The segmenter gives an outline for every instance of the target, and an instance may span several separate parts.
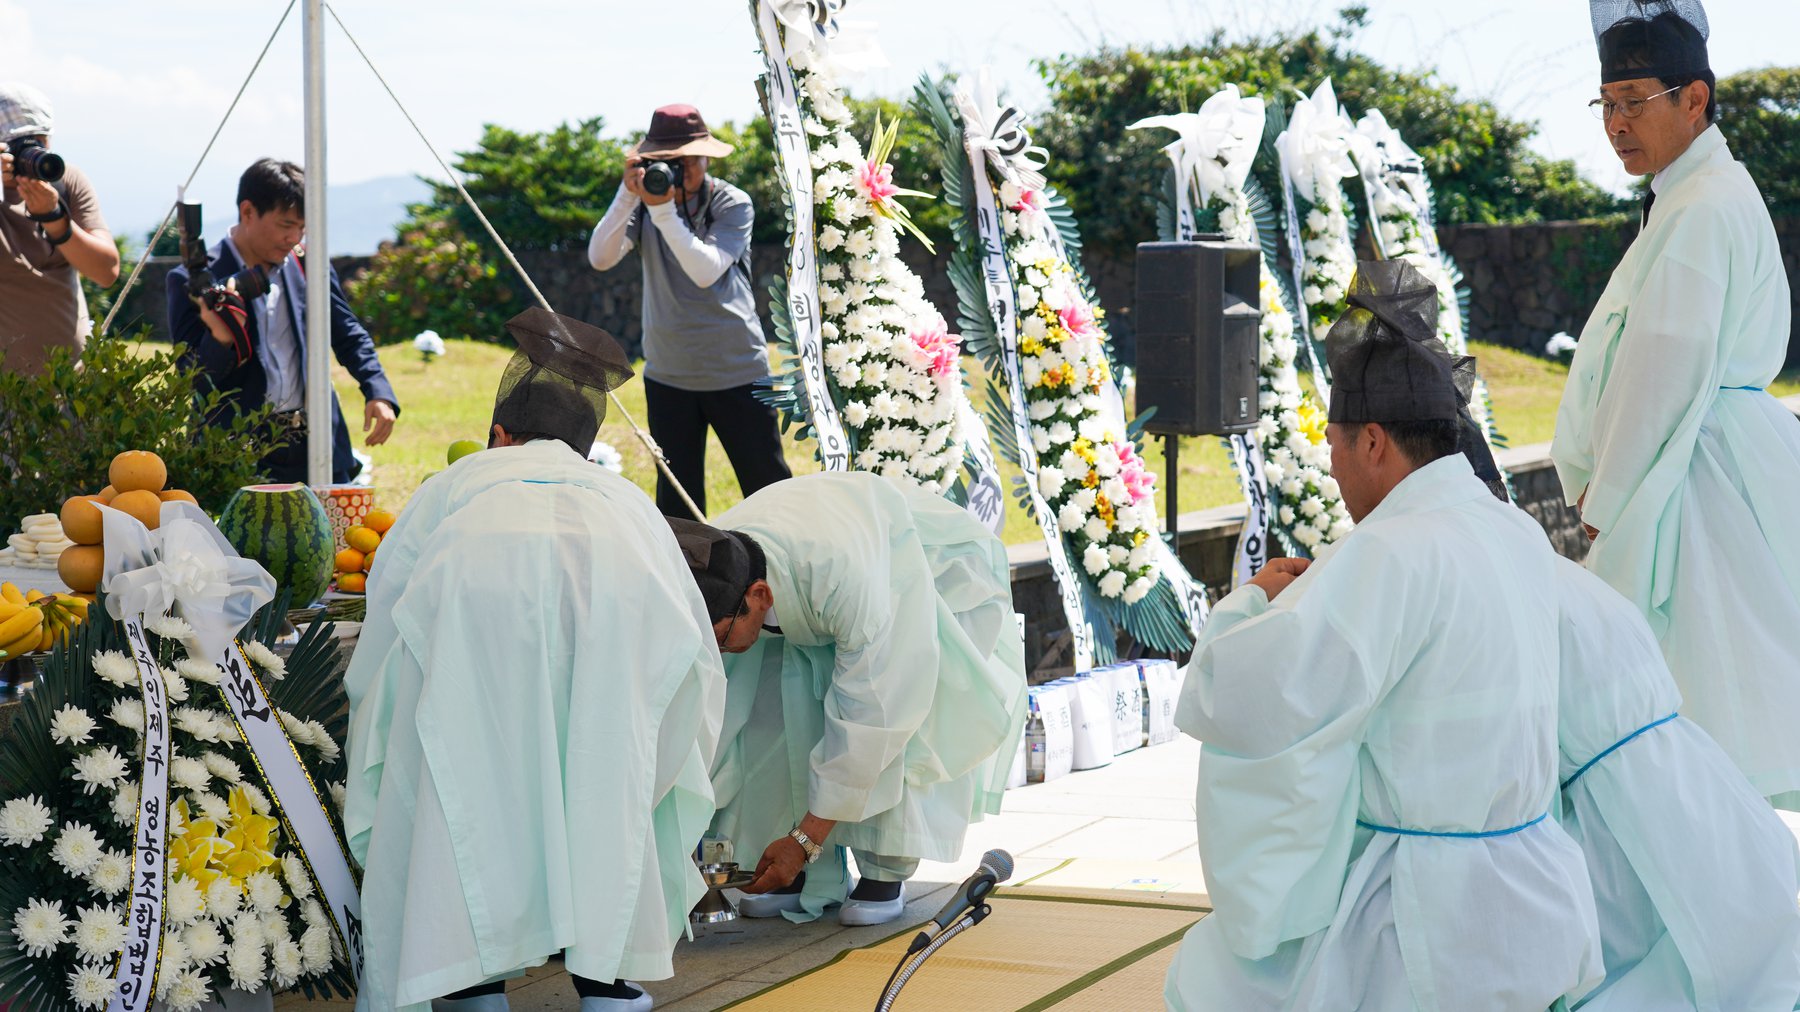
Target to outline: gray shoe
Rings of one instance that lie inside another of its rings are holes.
[[[904,886],[901,892],[891,900],[860,900],[853,898],[846,899],[839,911],[840,923],[846,926],[867,926],[884,924],[899,918],[904,910],[906,900]]]
[[[744,895],[737,905],[740,915],[747,918],[769,918],[778,916],[785,912],[799,912],[802,908],[802,892],[793,893],[768,893]]]

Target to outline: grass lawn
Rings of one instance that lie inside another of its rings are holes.
[[[460,438],[485,442],[495,385],[512,351],[493,344],[449,340],[447,354],[428,364],[404,344],[383,348],[382,361],[404,409],[387,446],[362,448],[357,424],[352,423],[353,441],[374,458],[377,498],[383,507],[398,510],[427,475],[444,467],[447,447]],[[1501,347],[1479,344],[1472,346],[1493,396],[1497,426],[1514,447],[1548,441],[1553,435],[1556,411],[1567,371],[1565,366]],[[1237,502],[1241,498],[1229,458],[1218,438],[1184,438],[1180,456],[1180,507],[1184,512]],[[600,435],[623,454],[625,474],[649,492],[654,488],[655,470],[649,451],[638,441],[616,407],[612,407]],[[736,481],[716,439],[709,439],[706,468],[708,512],[716,515],[741,499]],[[1011,544],[1035,539],[1037,527],[1017,508],[1008,512],[1005,540]],[[346,372],[334,366],[334,380],[349,417],[360,418],[361,396]],[[787,459],[796,474],[818,471],[811,444],[788,441]],[[645,424],[642,380],[633,379],[617,392],[630,415]],[[1146,460],[1160,475],[1164,469],[1163,439],[1151,438],[1146,444]],[[1788,374],[1772,390],[1782,396],[1800,392],[1800,375]],[[971,358],[964,363],[971,376],[980,378],[979,364]],[[1006,482],[1018,471],[1002,461]],[[1166,501],[1159,491],[1159,512]]]

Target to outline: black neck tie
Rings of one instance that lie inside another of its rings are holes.
[[[1653,189],[1646,191],[1642,204],[1641,220],[1640,225],[1641,229],[1647,227],[1648,220],[1653,206],[1656,199],[1656,194]]]

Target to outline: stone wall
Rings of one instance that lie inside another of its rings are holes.
[[[1549,338],[1560,331],[1578,337],[1590,312],[1604,290],[1613,269],[1639,231],[1636,220],[1551,222],[1528,225],[1465,225],[1440,228],[1441,245],[1459,262],[1472,294],[1470,334],[1477,339],[1542,354]],[[1796,317],[1800,317],[1800,217],[1776,218],[1775,225],[1795,303]],[[1789,341],[1788,367],[1800,367],[1800,343]]]

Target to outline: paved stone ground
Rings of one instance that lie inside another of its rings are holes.
[[[665,1012],[707,1012],[822,964],[844,950],[873,942],[931,918],[989,848],[1002,847],[1016,858],[1015,882],[1051,870],[1071,858],[1197,862],[1193,790],[1199,744],[1184,736],[1173,742],[1120,756],[1112,765],[1007,792],[1002,814],[972,827],[959,862],[924,864],[908,887],[909,904],[902,921],[876,927],[844,928],[831,912],[815,923],[794,926],[783,919],[737,921],[710,928],[697,928],[695,941],[681,941],[675,953],[675,978],[645,984]],[[510,985],[511,1007],[518,1012],[574,1012],[579,1004],[566,974],[554,962]],[[277,1009],[298,1012],[350,1012],[350,1003],[312,1002],[289,996],[277,1001]],[[844,1008],[872,1007],[877,996],[847,998]]]

